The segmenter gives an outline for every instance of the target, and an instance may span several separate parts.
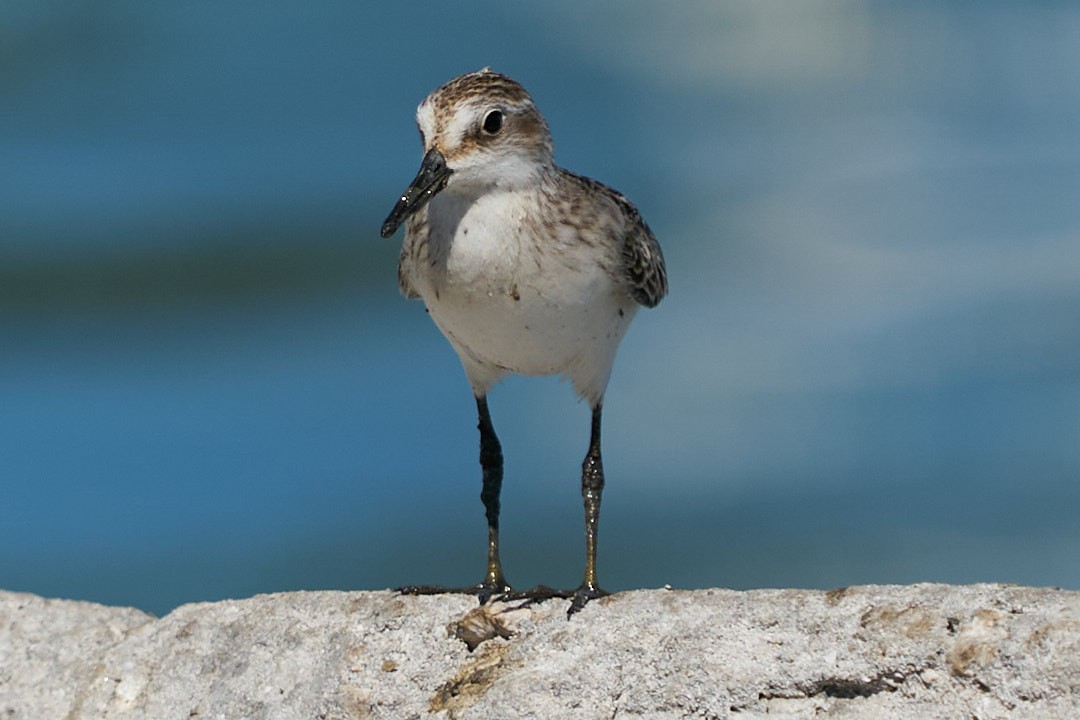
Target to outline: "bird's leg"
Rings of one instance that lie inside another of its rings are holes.
[[[480,463],[483,475],[481,498],[484,505],[488,528],[488,547],[487,570],[484,581],[477,587],[479,598],[482,603],[494,595],[508,592],[510,588],[503,575],[499,554],[499,526],[500,498],[503,476],[503,459],[501,446],[493,426],[485,395],[476,398],[479,419],[480,445]]]
[[[477,595],[482,605],[493,597],[507,595],[512,590],[503,576],[499,554],[499,527],[500,497],[503,475],[503,458],[500,443],[494,429],[485,396],[476,397],[479,418],[480,444],[480,462],[483,478],[481,499],[484,504],[488,527],[488,551],[487,570],[484,580],[477,585],[461,588],[427,585],[406,586],[397,589],[405,595],[424,595],[450,593],[468,593]]]
[[[591,436],[589,448],[582,465],[582,493],[584,504],[586,551],[586,562],[583,583],[574,593],[567,615],[571,615],[584,607],[588,601],[609,594],[598,586],[596,568],[596,551],[598,523],[604,479],[601,451],[601,419],[602,405],[598,401],[592,410]]]

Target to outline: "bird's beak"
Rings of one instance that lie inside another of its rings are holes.
[[[380,234],[384,238],[390,237],[407,217],[419,210],[446,186],[449,177],[453,171],[447,167],[444,155],[437,148],[431,148],[424,157],[419,172],[401,196],[382,226]]]

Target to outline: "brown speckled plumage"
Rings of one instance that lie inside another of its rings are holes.
[[[571,204],[568,215],[588,215],[583,197],[590,194],[608,199],[618,207],[618,214],[623,220],[621,226],[613,229],[611,243],[619,248],[617,276],[638,303],[649,308],[655,307],[668,292],[666,268],[660,245],[637,209],[624,195],[604,184],[592,179],[562,170],[563,177],[588,189],[587,193],[573,193],[576,202]]]
[[[423,299],[439,325],[461,355],[476,392],[482,395],[508,369],[535,375],[559,371],[572,379],[578,392],[595,404],[603,393],[614,352],[636,305],[654,307],[666,296],[668,285],[662,249],[637,209],[624,195],[600,182],[557,167],[548,125],[523,87],[508,77],[486,69],[457,77],[431,93],[418,107],[417,119],[426,153],[424,161],[439,171],[446,190],[411,189],[413,206],[403,213],[406,232],[398,267],[399,286],[406,297]],[[584,346],[548,363],[532,363],[523,358],[505,357],[483,337],[486,332],[467,329],[488,311],[485,322],[525,327],[517,317],[533,309],[547,313],[548,319],[533,317],[528,324],[530,334],[547,331],[549,344],[588,342],[601,331],[598,327],[560,336],[556,326],[566,324],[556,313],[564,305],[575,305],[597,292],[606,298],[597,307],[616,307],[612,330],[604,330],[603,337],[612,338],[609,350],[597,354]],[[502,307],[493,298],[514,296],[516,305]],[[600,284],[585,278],[595,271],[608,280]],[[597,367],[578,368],[587,356]],[[498,121],[489,128],[484,123],[495,112]],[[417,181],[426,182],[426,171],[422,169]]]
[[[648,308],[655,307],[668,293],[666,268],[661,248],[653,233],[636,208],[625,196],[598,181],[557,168],[558,175],[551,190],[542,191],[543,202],[537,204],[546,211],[527,215],[523,221],[530,229],[538,252],[544,252],[543,239],[554,235],[557,226],[602,228],[606,237],[602,244],[611,251],[617,250],[607,268],[626,288],[635,301]],[[410,268],[430,262],[427,227],[427,207],[407,220],[407,238],[402,247],[398,269],[399,286],[404,296],[412,300],[420,297],[409,281]],[[590,233],[578,233],[578,242],[592,246],[601,245],[601,240]],[[565,186],[573,186],[572,190],[566,193],[557,192]]]

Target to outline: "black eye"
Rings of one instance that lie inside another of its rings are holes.
[[[503,123],[503,113],[498,110],[492,110],[485,116],[482,127],[485,132],[490,135],[495,135],[501,130]]]

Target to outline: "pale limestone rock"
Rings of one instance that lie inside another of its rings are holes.
[[[594,602],[567,621],[565,600],[523,607],[499,604],[479,609],[465,596],[404,597],[392,592],[296,592],[181,607],[160,620],[135,610],[0,592],[0,720],[134,718],[150,720],[205,718],[358,720],[369,718],[813,718],[1080,718],[1080,592],[993,585],[859,586],[836,591],[764,590],[635,591]]]

